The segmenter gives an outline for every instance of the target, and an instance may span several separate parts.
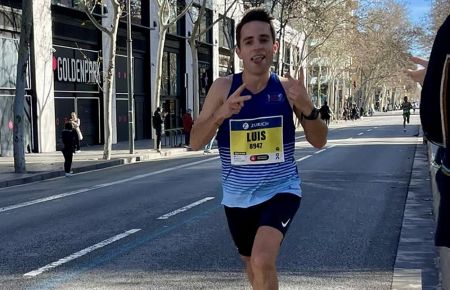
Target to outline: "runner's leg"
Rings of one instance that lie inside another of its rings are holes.
[[[259,290],[269,290],[278,289],[278,283],[276,267],[276,261],[279,251],[283,235],[279,230],[268,226],[262,226],[258,229],[252,249],[252,254],[250,259],[251,265],[251,269],[253,276],[253,288]]]

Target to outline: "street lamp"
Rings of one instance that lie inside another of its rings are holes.
[[[133,85],[134,87],[134,83],[133,63],[132,59],[133,55],[132,52],[131,17],[131,0],[127,0],[127,62],[128,98],[128,120],[129,150],[130,154],[134,154],[134,140],[135,136],[134,119],[134,104],[133,100],[134,90]]]

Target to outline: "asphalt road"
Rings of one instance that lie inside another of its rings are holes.
[[[154,161],[121,166],[16,187],[0,189],[0,289],[250,289],[243,272],[241,262],[229,235],[221,203],[220,164],[217,154],[205,156]],[[388,114],[345,124],[329,132],[329,142],[324,150],[313,149],[299,133],[296,153],[304,194],[300,209],[291,226],[282,248],[278,262],[281,289],[390,289],[404,208],[418,134],[418,115],[412,115],[412,123],[403,133],[400,115]]]

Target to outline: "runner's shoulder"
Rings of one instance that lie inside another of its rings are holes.
[[[227,75],[229,76],[220,77],[218,78],[214,81],[212,87],[213,85],[214,89],[221,90],[228,89],[228,91],[231,87],[233,79],[233,75]]]
[[[229,76],[220,77],[215,80],[212,85],[210,89],[210,93],[216,97],[223,101],[225,101],[229,94],[232,84],[233,79],[233,75],[227,75]]]

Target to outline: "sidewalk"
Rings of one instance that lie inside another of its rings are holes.
[[[434,238],[435,224],[433,212],[433,196],[431,184],[430,167],[426,144],[417,144],[411,176],[404,213],[402,226],[394,269],[394,274],[392,286],[392,290],[405,289],[418,289],[427,290],[442,289],[439,272],[438,251],[434,244]]]
[[[74,155],[72,167],[74,173],[82,172],[124,164],[157,159],[175,157],[173,156],[198,155],[204,151],[190,151],[183,147],[163,147],[160,153],[153,149],[153,140],[147,139],[142,140],[136,140],[134,154],[129,154],[129,146],[128,141],[113,144],[111,154],[111,160],[103,160],[103,145],[97,145],[85,147],[81,147],[81,152]],[[0,188],[43,180],[63,176],[64,172],[63,166],[64,160],[62,153],[58,151],[46,153],[30,153],[25,155],[27,174],[18,174],[14,173],[14,161],[13,157],[0,157]]]

